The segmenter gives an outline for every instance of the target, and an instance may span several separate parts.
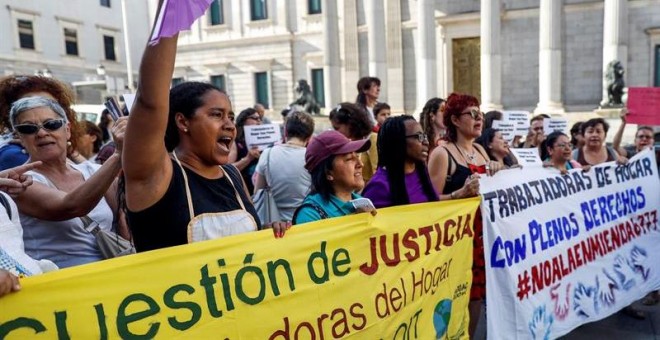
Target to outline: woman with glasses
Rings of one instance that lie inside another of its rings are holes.
[[[480,145],[475,143],[475,139],[481,135],[483,126],[483,116],[479,109],[478,99],[470,95],[452,93],[447,99],[444,114],[444,123],[447,128],[447,144],[435,149],[429,157],[429,171],[434,187],[441,195],[440,200],[467,198],[477,196],[479,192],[479,174],[487,174],[491,175],[503,168],[497,161],[491,161],[485,151]],[[475,220],[474,252],[473,257],[473,281],[470,293],[471,301],[469,307],[470,315],[469,335],[473,335],[479,318],[481,307],[481,302],[485,297],[485,278],[483,244],[483,232],[480,217]]]
[[[378,169],[366,186],[362,195],[372,200],[376,208],[427,202],[440,200],[431,182],[426,166],[426,161],[428,156],[429,142],[428,137],[423,131],[420,124],[411,116],[404,115],[390,118],[385,121],[378,134],[377,145],[379,160]]]
[[[258,112],[253,108],[248,108],[240,112],[240,113],[236,119],[236,137],[237,161],[233,163],[241,172],[242,177],[246,184],[250,195],[254,194],[254,184],[252,178],[255,172],[261,153],[257,146],[250,146],[246,144],[244,126],[261,125],[262,123],[262,119]]]
[[[648,126],[638,126],[635,136],[634,144],[621,147],[622,137],[627,123],[626,119],[627,113],[628,115],[627,109],[623,108],[620,115],[621,123],[613,139],[612,147],[623,157],[630,158],[639,152],[647,148],[651,148],[654,143],[654,131],[652,127]]]
[[[569,170],[578,168],[582,168],[581,164],[571,158],[573,147],[567,135],[560,131],[555,131],[548,135],[544,141],[541,144],[539,148],[539,154],[543,162],[545,167],[553,167],[559,170],[563,175]],[[588,167],[584,169],[588,171]]]
[[[102,166],[88,162],[75,164],[67,160],[68,141],[72,138],[69,120],[64,109],[55,101],[41,97],[29,97],[20,99],[13,104],[9,116],[11,125],[30,155],[30,161],[42,161],[42,165],[30,173],[35,183],[16,199],[20,211],[24,234],[26,252],[36,259],[47,259],[56,263],[59,268],[74,266],[103,259],[94,236],[85,230],[81,217],[88,217],[97,222],[102,229],[111,230],[117,209],[116,198],[116,178],[121,168],[121,157],[123,133],[126,125],[126,119],[122,117],[115,125],[112,132],[117,143],[117,152]],[[121,236],[128,236],[126,231],[120,230]]]

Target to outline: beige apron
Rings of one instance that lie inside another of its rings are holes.
[[[187,201],[189,212],[191,219],[187,227],[187,235],[188,243],[203,241],[258,230],[257,223],[251,214],[246,211],[244,203],[232,180],[230,175],[221,167],[224,175],[232,186],[237,200],[242,208],[226,212],[210,213],[205,213],[195,216],[193,207],[191,194],[188,182],[188,178],[185,170],[174,152],[173,153],[174,159],[181,169],[183,175],[186,191]]]

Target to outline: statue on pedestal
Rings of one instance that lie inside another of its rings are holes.
[[[289,105],[291,107],[298,110],[306,112],[310,114],[320,114],[320,108],[315,99],[312,91],[310,86],[305,79],[300,79],[296,87],[295,91],[298,96],[296,100]]]
[[[623,99],[625,91],[625,83],[623,77],[625,72],[623,67],[618,60],[613,60],[608,65],[605,73],[606,87],[608,95],[608,100],[601,103],[601,107],[623,107]]]

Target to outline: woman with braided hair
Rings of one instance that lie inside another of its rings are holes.
[[[363,196],[371,199],[376,208],[434,201],[439,201],[438,196],[431,182],[426,165],[426,160],[428,156],[429,142],[419,123],[411,116],[403,115],[387,119],[378,133],[377,146],[379,158],[378,169],[363,191]]]

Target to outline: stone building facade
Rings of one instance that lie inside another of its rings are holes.
[[[106,94],[122,93],[128,86],[128,64],[136,76],[140,59],[148,38],[150,26],[156,10],[154,1],[140,0],[0,0],[0,76],[24,74],[38,74],[55,77],[80,89],[79,100],[87,101],[91,104],[100,104],[102,99],[99,91],[92,91],[96,94],[85,98],[87,88],[103,88]],[[130,64],[127,58],[121,3],[126,2],[126,18],[129,29],[128,43],[130,54]]]
[[[381,100],[389,102],[395,112],[416,113],[429,97],[445,97],[454,90],[478,95],[485,108],[521,109],[540,112],[584,111],[596,108],[603,98],[602,79],[605,65],[614,58],[620,60],[626,69],[627,86],[660,86],[660,0],[340,0],[336,1],[304,0],[216,0],[206,15],[196,22],[191,30],[181,35],[174,82],[185,80],[211,81],[227,90],[231,96],[236,110],[261,102],[277,112],[294,100],[294,87],[298,79],[306,79],[327,109],[342,101],[354,101],[357,94],[356,83],[361,76],[372,75],[382,79]]]

